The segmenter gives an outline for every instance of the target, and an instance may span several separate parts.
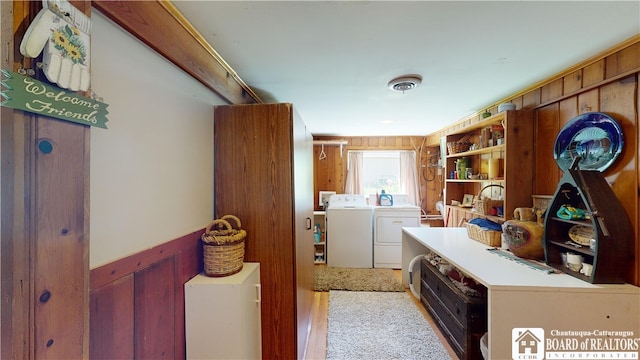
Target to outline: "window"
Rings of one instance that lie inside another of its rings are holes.
[[[395,194],[404,193],[400,181],[400,151],[365,151],[363,154],[363,160],[362,187],[364,195],[379,193],[384,189],[386,193]]]
[[[394,151],[348,151],[348,167],[346,188],[344,193],[362,194],[366,196],[377,193],[381,193],[382,190],[390,194],[407,194],[414,204],[419,204],[419,196],[417,175],[416,168],[416,158],[415,151],[398,150]]]

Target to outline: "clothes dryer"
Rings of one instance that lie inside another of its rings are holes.
[[[393,195],[393,206],[378,206],[374,207],[373,215],[374,227],[374,247],[373,251],[375,268],[387,268],[400,269],[402,266],[402,227],[420,227],[421,208],[410,203],[407,195],[401,194],[399,195]]]
[[[330,196],[328,208],[326,210],[327,252],[327,265],[331,267],[368,268],[373,268],[373,229],[372,220],[373,208],[366,203],[364,195],[342,194]]]

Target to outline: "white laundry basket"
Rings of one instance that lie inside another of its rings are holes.
[[[488,353],[488,332],[481,337],[480,342],[480,349],[484,360],[489,360]]]
[[[409,270],[409,286],[412,293],[417,299],[420,299],[420,295],[419,291],[415,288],[413,284],[414,280],[414,269],[416,262],[419,266],[420,264],[420,260],[424,258],[426,254],[422,254],[417,256],[412,259],[409,265],[408,272]],[[418,274],[418,278],[417,281],[420,282],[420,279]]]

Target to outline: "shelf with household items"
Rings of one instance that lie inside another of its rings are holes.
[[[632,247],[633,229],[624,209],[600,171],[592,170],[579,170],[576,166],[565,171],[548,209],[548,215],[545,220],[543,245],[545,252],[545,260],[551,266],[579,279],[592,283],[624,283]]]
[[[533,138],[534,112],[527,110],[508,110],[488,117],[474,124],[450,133],[441,139],[441,145],[447,152],[445,159],[445,173],[446,177],[444,193],[448,216],[446,226],[461,226],[462,220],[467,220],[479,216],[486,217],[498,222],[510,219],[516,207],[530,206],[533,184],[533,176],[518,176],[518,174],[532,174],[534,169],[533,158]]]
[[[314,264],[325,264],[327,259],[326,256],[326,211],[314,211]]]

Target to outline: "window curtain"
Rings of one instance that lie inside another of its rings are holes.
[[[420,202],[419,181],[416,166],[416,156],[414,151],[402,151],[400,154],[400,182],[406,187],[404,190],[408,196],[413,205],[420,206]]]
[[[345,188],[345,194],[362,194],[362,181],[361,177],[363,169],[363,152],[359,151],[348,151],[348,165],[346,181]]]

